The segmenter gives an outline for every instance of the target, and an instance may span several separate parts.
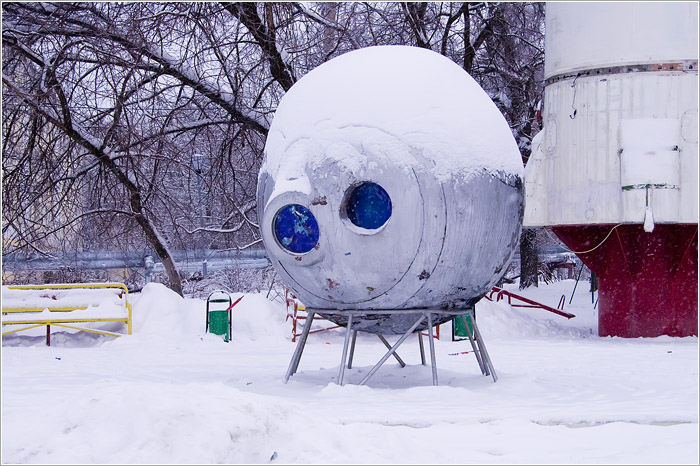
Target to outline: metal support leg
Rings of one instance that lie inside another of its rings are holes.
[[[372,368],[358,385],[364,385],[392,355],[404,368],[406,364],[397,353],[397,348],[427,319],[428,328],[433,385],[438,386],[438,380],[435,344],[433,338],[433,313],[440,315],[454,315],[453,311],[443,310],[415,309],[412,313],[419,316],[415,322],[399,339],[392,347],[382,335],[377,335],[388,350],[385,354]],[[476,357],[483,374],[492,377],[495,383],[498,378],[475,320],[473,309],[468,309],[460,315],[459,316],[465,328]],[[353,329],[353,314],[368,315],[384,312],[398,312],[398,310],[356,310],[345,312],[348,319],[341,363],[339,369],[338,381],[339,385],[343,386],[345,368],[352,368],[357,335],[358,331]],[[308,315],[284,379],[286,383],[297,370],[308,338],[316,311],[307,309]],[[418,333],[422,364],[426,366],[425,350],[421,332]],[[472,329],[470,332],[466,319],[467,315],[471,319]],[[49,332],[47,327],[47,338]]]
[[[431,359],[433,385],[436,386],[438,385],[437,369],[436,362],[435,351],[432,330],[432,318],[431,313],[428,312],[427,315],[428,322],[429,344]]]
[[[465,329],[476,358],[480,368],[483,375],[489,375],[488,368],[485,366],[479,349],[475,342],[474,338],[471,331],[470,331],[465,318],[464,315],[459,315],[460,318]]]
[[[338,382],[341,386],[344,384],[344,374],[347,356],[348,354],[348,349],[350,338],[351,333],[353,333],[352,328],[353,313],[349,312],[345,338],[344,343],[341,362],[339,371]]]
[[[349,369],[353,368],[352,367],[352,362],[353,360],[356,341],[357,335],[357,330],[354,330],[353,333],[351,344],[349,357],[347,367]]]
[[[287,372],[285,376],[285,383],[289,380],[290,376],[294,374],[298,367],[307,339],[309,332],[313,322],[313,318],[315,314],[313,311],[309,311],[307,315],[307,319],[303,328],[302,333],[300,336],[300,340],[298,341]]]
[[[421,363],[422,365],[426,365],[425,354],[424,350],[423,337],[422,333],[419,330],[418,334],[419,346],[421,359]]]
[[[476,340],[479,345],[482,355],[484,363],[490,372],[494,382],[496,382],[498,378],[487,351],[474,317],[473,311],[469,311],[470,317],[472,321],[473,325],[474,332]]]
[[[391,346],[388,342],[384,337],[383,335],[377,334],[377,335],[387,349],[391,350]],[[394,352],[393,355],[397,360],[401,366],[402,368],[406,366],[404,362],[396,352]]]
[[[46,325],[46,345],[49,346],[50,346],[50,325]]]
[[[359,385],[364,385],[379,368],[413,332],[420,324],[426,317],[422,314],[419,318],[412,326],[391,348],[370,371],[362,380]]]

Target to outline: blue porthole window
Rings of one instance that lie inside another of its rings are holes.
[[[312,250],[317,245],[319,238],[319,229],[317,221],[314,216],[306,207],[296,204],[289,204],[280,209],[275,216],[273,224],[273,228],[274,234],[279,244],[285,249],[290,252],[300,254],[306,253]]]
[[[351,188],[346,196],[345,205],[345,214],[352,224],[365,229],[372,230],[380,229],[389,219],[392,213],[392,205],[391,200],[388,194],[380,185],[370,182],[365,182]]]

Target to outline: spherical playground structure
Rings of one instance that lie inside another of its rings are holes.
[[[320,315],[345,326],[347,310],[389,310],[393,313],[358,316],[353,329],[382,334],[402,334],[414,321],[396,310],[469,308],[504,275],[518,242],[523,213],[522,164],[518,147],[502,114],[481,87],[467,73],[445,57],[425,49],[402,46],[381,46],[352,51],[321,65],[300,79],[281,100],[269,132],[258,184],[258,212],[263,241],[277,273],[307,308],[323,310]],[[445,316],[433,321],[434,326],[452,317]]]

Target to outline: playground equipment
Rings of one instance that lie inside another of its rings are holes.
[[[305,307],[291,292],[288,288],[285,291],[285,300],[287,312],[285,321],[292,320],[292,342],[296,342],[297,338],[302,334],[299,330],[299,321],[305,321],[309,318]],[[332,326],[324,326],[320,328],[312,329],[308,333],[315,333],[335,329],[341,327],[338,325],[334,325]],[[322,322],[327,320],[319,316],[314,316],[313,319]]]
[[[51,326],[59,327],[117,337],[121,334],[92,327],[93,324],[120,322],[126,324],[128,335],[132,334],[132,309],[128,299],[128,288],[123,283],[76,283],[70,284],[21,285],[3,287],[2,300],[2,326],[24,326],[20,328],[4,332],[2,336],[43,326],[46,326],[46,345],[50,347]],[[91,325],[78,327],[69,324],[79,324]]]
[[[295,371],[315,314],[348,328],[341,367],[345,367],[350,336],[356,331],[385,335],[401,335],[398,345],[412,335],[469,312],[504,274],[519,240],[523,209],[521,156],[506,120],[482,88],[459,66],[435,52],[415,47],[387,46],[361,49],[341,55],[307,73],[282,97],[270,129],[258,181],[258,214],[263,241],[277,274],[306,306],[307,319],[287,376]],[[433,383],[438,384],[432,341],[430,337]],[[393,347],[380,363],[396,351]]]

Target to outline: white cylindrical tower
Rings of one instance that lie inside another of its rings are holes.
[[[533,145],[533,154],[526,170],[526,226],[549,226],[600,277],[600,306],[599,331],[601,335],[640,336],[697,334],[698,124],[698,5],[694,2],[567,2],[547,4],[546,19],[545,93],[543,113],[544,129]]]

